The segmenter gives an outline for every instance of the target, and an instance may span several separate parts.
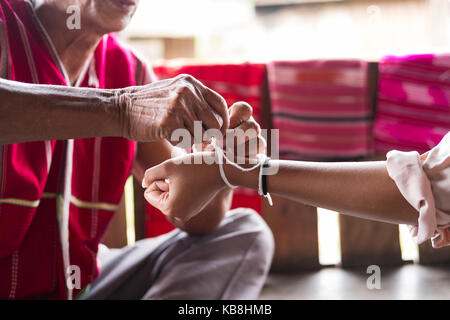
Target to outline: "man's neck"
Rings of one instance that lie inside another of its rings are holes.
[[[67,73],[70,80],[71,84],[75,83],[81,72],[86,61],[97,46],[103,34],[100,34],[87,25],[82,25],[80,29],[69,30],[66,25],[67,18],[69,17],[67,13],[53,6],[36,1],[36,5],[35,10],[38,17],[48,34]]]

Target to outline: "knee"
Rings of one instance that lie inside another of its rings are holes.
[[[256,259],[259,265],[264,265],[265,272],[267,272],[272,262],[274,251],[274,238],[272,232],[269,227],[260,215],[254,210],[246,208],[238,208],[227,212],[224,222],[228,225],[226,227],[231,228],[233,232],[243,235],[241,239],[245,239],[245,242],[252,248],[245,259]]]

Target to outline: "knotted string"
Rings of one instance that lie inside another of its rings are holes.
[[[251,167],[247,168],[240,165],[229,158],[221,147],[217,143],[216,137],[212,137],[210,144],[213,148],[215,153],[216,159],[219,165],[219,170],[221,177],[224,182],[229,188],[233,189],[237,187],[229,182],[224,171],[223,164],[225,159],[225,162],[231,165],[235,168],[243,172],[249,172],[254,170],[259,167],[258,194],[265,197],[268,201],[271,206],[273,206],[272,198],[269,193],[264,195],[262,188],[262,184],[263,166],[267,158],[268,158],[266,154],[260,153],[256,155],[258,160],[256,164]],[[193,151],[198,152],[194,144]],[[263,137],[260,138],[264,139]]]

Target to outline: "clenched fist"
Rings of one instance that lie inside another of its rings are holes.
[[[188,75],[180,75],[175,78],[159,81],[143,86],[125,88],[117,91],[116,101],[119,111],[119,119],[123,137],[138,141],[153,141],[165,139],[171,141],[171,137],[174,130],[183,128],[189,131],[192,136],[194,135],[194,121],[201,121],[204,129],[220,129],[223,133],[229,127],[229,118],[226,101],[218,94],[205,86],[193,77]]]

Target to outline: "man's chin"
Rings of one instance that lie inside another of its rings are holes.
[[[121,31],[127,27],[135,13],[137,7],[136,4],[132,5],[131,3],[136,3],[135,1],[129,0],[114,0],[101,0],[101,2],[96,5],[97,15],[100,21],[96,20],[106,32],[104,33],[117,32]]]
[[[128,17],[124,17],[121,19],[115,19],[114,22],[110,22],[106,24],[99,26],[102,34],[107,34],[117,32],[119,32],[125,29],[129,24],[131,20],[132,19]]]

